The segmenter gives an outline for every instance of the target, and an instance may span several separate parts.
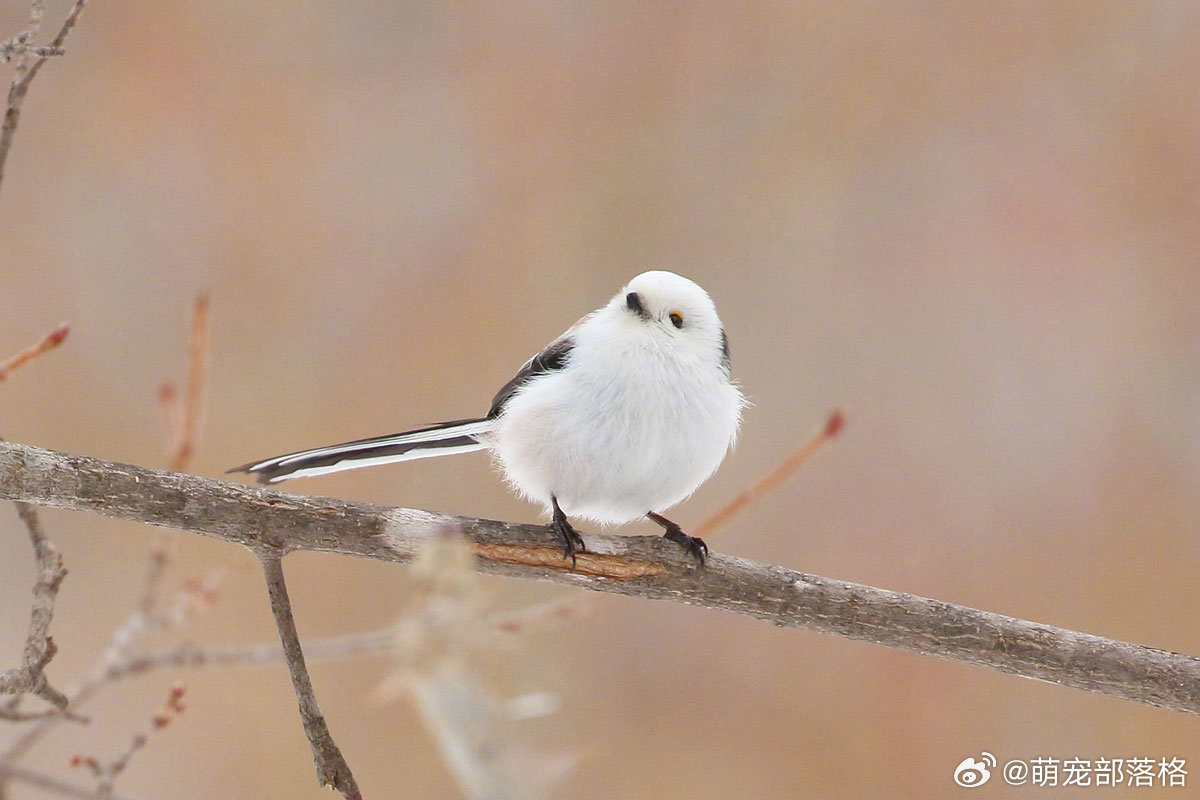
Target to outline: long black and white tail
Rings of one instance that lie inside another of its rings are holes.
[[[274,483],[297,477],[307,477],[364,467],[429,457],[469,452],[487,448],[480,438],[492,430],[495,424],[494,418],[449,421],[420,429],[297,452],[239,466],[228,472],[244,472],[255,476],[259,483]]]

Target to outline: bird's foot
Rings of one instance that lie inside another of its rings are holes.
[[[553,516],[551,526],[563,540],[564,554],[564,560],[569,557],[572,563],[572,571],[576,566],[576,552],[586,552],[587,549],[581,536],[573,527],[555,501],[553,505]]]
[[[663,538],[680,544],[696,561],[698,566],[702,568],[706,565],[708,550],[707,546],[701,538],[691,536],[685,533],[679,525],[658,514],[652,512],[647,515],[650,519],[664,528]]]

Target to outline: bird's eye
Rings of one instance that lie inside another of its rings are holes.
[[[682,315],[678,312],[672,312],[668,315],[673,325],[677,328],[682,328],[683,324],[683,319]]]
[[[644,312],[642,304],[639,295],[635,292],[629,292],[626,297],[626,304],[628,309],[642,315]]]

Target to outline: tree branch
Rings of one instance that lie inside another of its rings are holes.
[[[282,567],[282,556],[278,551],[264,550],[258,553],[264,570],[271,607],[275,619],[297,699],[304,729],[311,745],[320,783],[331,786],[349,800],[361,800],[362,795],[346,761],[332,737],[315,697],[305,662],[291,608]]]
[[[7,105],[3,121],[0,125],[0,183],[3,179],[4,168],[20,118],[21,109],[30,85],[42,67],[52,55],[61,55],[64,42],[76,23],[87,0],[76,0],[71,10],[55,38],[47,48],[25,48],[16,50],[17,67],[7,97]],[[39,30],[45,3],[34,0],[31,7],[30,25],[24,33],[15,37],[23,40],[20,44],[27,44]],[[26,55],[35,55],[36,59],[31,67],[26,64]]]
[[[34,599],[26,642],[21,666],[0,673],[0,693],[17,695],[34,693],[61,710],[67,708],[67,697],[50,685],[43,671],[58,650],[48,631],[53,616],[55,600],[61,584],[67,573],[60,554],[44,533],[35,508],[26,503],[15,502],[16,509],[28,528],[37,564],[37,577],[33,591]]]
[[[197,609],[198,604],[210,602],[209,598],[214,590],[214,576],[210,576],[192,585],[185,585],[172,602],[160,608],[156,591],[162,576],[162,562],[152,557],[142,599],[126,620],[115,629],[95,664],[80,678],[63,690],[69,701],[69,710],[37,719],[13,740],[0,748],[0,767],[14,764],[28,753],[52,728],[67,719],[81,719],[76,712],[85,705],[105,686],[114,679],[111,674],[124,678],[130,664],[140,664],[141,657],[134,654],[134,646],[148,633],[183,625]],[[0,774],[0,800],[4,800],[2,778]],[[171,666],[164,660],[154,666]]]
[[[703,571],[661,537],[631,537],[588,534],[589,551],[578,555],[578,569],[571,572],[555,535],[547,527],[442,515],[411,509],[382,507],[327,498],[300,496],[0,442],[0,497],[55,507],[89,511],[194,532],[241,544],[258,552],[316,550],[397,562],[409,562],[439,529],[458,528],[472,541],[479,571],[510,577],[549,581],[595,590],[721,609],[791,627],[801,627],[1111,695],[1151,705],[1200,714],[1200,659],[901,593],[808,574],[714,553]]]

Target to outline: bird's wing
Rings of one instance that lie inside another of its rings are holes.
[[[574,332],[592,315],[589,314],[579,320],[540,352],[523,364],[514,377],[499,390],[493,399],[487,415],[487,419],[494,419],[502,413],[505,405],[517,391],[538,376],[565,367],[575,345]]]

